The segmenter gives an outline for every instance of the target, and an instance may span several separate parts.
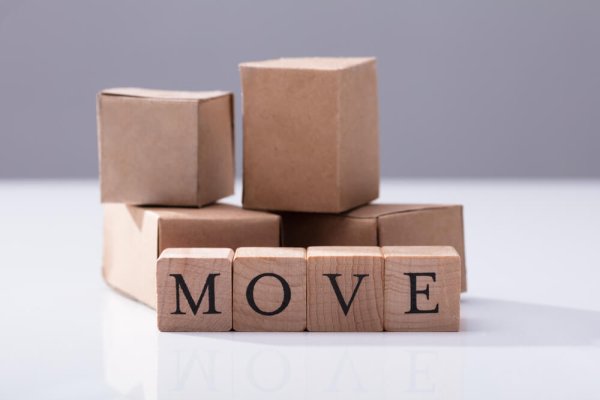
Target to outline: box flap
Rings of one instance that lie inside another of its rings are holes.
[[[206,220],[229,220],[233,219],[238,220],[261,220],[280,221],[280,216],[276,214],[260,211],[247,210],[236,206],[220,203],[215,204],[199,208],[192,207],[188,208],[178,207],[151,207],[145,209],[159,215],[162,220],[178,220],[183,219]]]
[[[368,205],[353,209],[344,214],[345,216],[355,218],[375,218],[391,214],[401,213],[449,207],[456,205],[442,204],[370,204]]]
[[[375,57],[307,57],[305,58],[283,58],[259,61],[245,62],[240,64],[240,68],[260,68],[283,69],[318,70],[325,70],[336,71],[349,68],[366,63],[375,62]]]
[[[198,205],[205,205],[233,194],[234,190],[235,170],[234,129],[234,116],[233,95],[229,95],[206,101],[199,101],[197,105],[197,124],[198,128],[197,141],[197,172],[196,193]]]
[[[151,213],[147,213],[143,208],[117,203],[103,204],[104,218],[103,255],[103,275],[108,284],[131,297],[148,305],[152,308],[156,308],[156,275],[155,270],[157,254],[158,230],[158,215]]]
[[[198,101],[207,100],[232,94],[231,92],[223,91],[177,91],[126,87],[115,88],[105,89],[100,93],[103,95],[144,98],[150,98],[166,100],[191,100]]]

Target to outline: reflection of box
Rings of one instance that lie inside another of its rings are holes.
[[[246,210],[230,205],[218,204],[200,208],[150,208],[131,206],[120,204],[104,204],[104,248],[103,275],[110,285],[130,296],[152,307],[156,307],[156,263],[159,255],[165,248],[180,247],[223,247],[235,249],[244,246],[262,246],[277,247],[280,243],[280,216],[263,212]]]
[[[98,95],[98,129],[101,193],[102,202],[173,206],[198,206],[208,204],[233,193],[234,171],[233,149],[232,94],[228,92],[180,92],[127,88],[105,90]]]
[[[240,65],[243,90],[244,150],[244,208],[313,212],[340,212],[370,202],[379,196],[379,153],[377,89],[375,60],[371,58],[294,58],[244,63]]]
[[[372,204],[340,214],[282,213],[282,238],[284,246],[298,247],[319,246],[389,246],[393,245],[410,246],[453,246],[462,258],[462,290],[466,291],[465,252],[463,228],[463,211],[461,205],[428,205]]]

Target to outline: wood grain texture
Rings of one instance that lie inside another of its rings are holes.
[[[458,331],[460,326],[461,261],[459,255],[453,247],[445,246],[383,246],[382,250],[385,260],[385,283],[384,330],[389,331]]]
[[[235,254],[233,269],[233,326],[235,331],[304,331],[306,327],[306,250],[302,248],[238,248]]]
[[[157,262],[157,310],[158,328],[162,331],[188,331],[192,332],[209,331],[229,331],[232,327],[232,272],[233,250],[221,248],[181,248],[179,249],[166,249],[161,255]],[[213,313],[211,311],[211,289],[214,293]],[[212,288],[207,283],[213,282]]]
[[[383,331],[383,258],[380,247],[349,247],[309,247],[307,251],[307,284],[308,288],[307,305],[307,325],[309,331]],[[335,284],[339,291],[339,297],[336,293]]]

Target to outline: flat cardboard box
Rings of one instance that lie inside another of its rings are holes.
[[[292,213],[282,213],[282,245],[288,247],[331,246],[453,246],[461,257],[462,269],[462,290],[466,292],[466,270],[463,219],[463,209],[461,205],[397,204],[371,204],[340,214]]]
[[[378,198],[380,177],[377,85],[375,58],[292,58],[242,63],[240,67],[243,93],[244,159],[243,178],[244,182],[243,203],[245,208],[287,211],[316,212],[342,212]]]
[[[132,88],[107,89],[98,94],[98,106],[97,110],[100,172],[101,201],[143,205],[180,206],[200,206],[214,202],[233,193],[234,174],[233,125],[233,95],[229,92],[179,92]]]
[[[280,219],[278,215],[257,211],[245,210],[231,205],[217,204],[201,208],[154,208],[112,203],[103,205],[104,213],[103,275],[108,284],[121,292],[154,308],[157,300],[156,269],[157,258],[165,248],[220,247],[235,249],[239,247],[276,247],[280,245]]]

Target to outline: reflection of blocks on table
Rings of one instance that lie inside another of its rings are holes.
[[[234,173],[233,144],[233,95],[229,92],[182,92],[127,88],[105,90],[98,95],[98,130],[101,196],[102,202],[172,206],[200,206],[216,201],[233,193]]]
[[[171,248],[164,251],[158,259],[156,275],[157,283],[157,312],[158,326],[161,331],[229,331],[232,327],[232,264],[234,253],[231,249],[203,248],[187,249],[177,249]]]
[[[308,288],[307,303],[307,322],[309,331],[383,331],[383,278],[384,262],[380,247],[310,247],[307,251],[307,284]]]
[[[111,397],[124,399],[139,397],[150,400],[157,399],[156,393],[157,359],[157,341],[155,316],[148,312],[141,312],[139,304],[128,301],[110,292],[103,298],[102,327],[102,344],[104,379],[106,384],[115,392]],[[93,351],[99,351],[95,345]]]
[[[463,207],[458,205],[415,204],[371,204],[340,214],[296,213],[292,212],[282,213],[282,245],[297,247],[323,246],[453,246],[461,257],[462,269],[462,290],[466,291],[466,276],[463,219]]]
[[[175,400],[194,399],[229,400],[235,397],[233,393],[234,386],[233,371],[235,359],[239,358],[240,350],[232,339],[227,337],[232,333],[221,332],[217,334],[201,337],[197,335],[181,334],[157,334],[158,345],[153,348],[158,351],[157,372],[154,376],[153,382],[157,392],[157,399],[171,399]]]
[[[103,276],[109,284],[120,291],[152,307],[156,307],[156,259],[166,248],[215,247],[235,248],[254,246],[280,246],[280,217],[266,212],[246,210],[230,205],[216,204],[200,208],[178,208],[129,206],[122,204],[104,204],[104,235]]]
[[[290,58],[240,64],[243,93],[244,157],[244,207],[259,209],[316,212],[340,212],[367,203],[379,196],[379,150],[377,89],[375,60],[371,58]]]
[[[306,250],[302,248],[240,248],[236,251],[233,268],[233,326],[236,331],[305,331],[306,324]]]
[[[460,322],[460,286],[461,278],[460,257],[454,248],[442,246],[436,247],[425,247],[421,246],[411,247],[389,246],[381,248],[385,259],[384,294],[385,301],[384,310],[384,327],[386,331],[458,331]]]

